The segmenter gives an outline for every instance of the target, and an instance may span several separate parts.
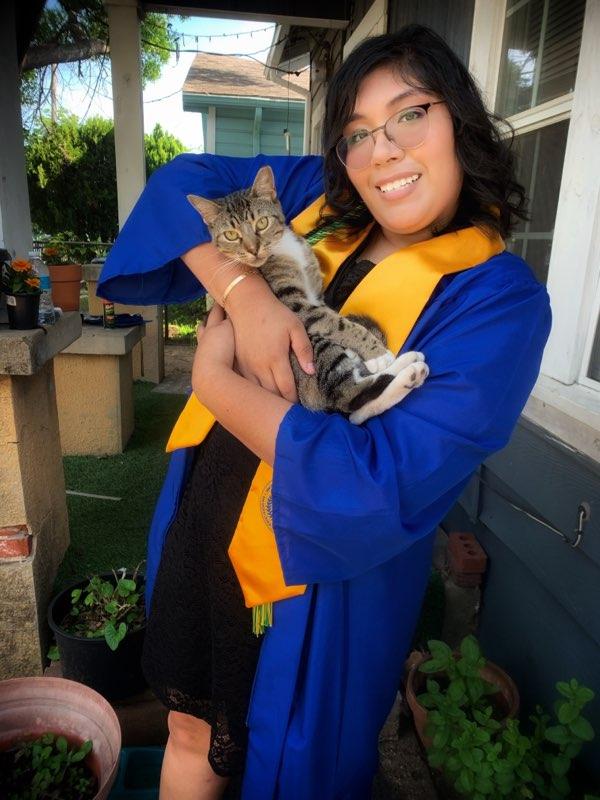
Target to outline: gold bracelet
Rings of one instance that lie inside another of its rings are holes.
[[[244,273],[234,278],[228,285],[225,290],[222,297],[221,305],[224,309],[225,303],[232,289],[252,273]]]

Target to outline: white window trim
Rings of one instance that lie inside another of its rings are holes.
[[[600,1],[587,0],[580,54],[571,113],[571,121],[565,154],[548,279],[548,289],[552,302],[554,319],[553,328],[543,360],[542,372],[566,385],[581,382],[589,364],[583,360],[586,345],[598,320],[592,318],[597,285],[600,277],[600,132],[597,108],[597,94],[600,83],[600,60],[597,56],[597,43],[600,39]]]
[[[600,83],[600,60],[597,56],[597,43],[600,39],[600,0],[587,0],[577,75],[574,92],[511,117],[511,123],[520,135],[567,118],[571,119],[564,160],[548,279],[548,286],[553,312],[553,326],[542,364],[540,376],[524,414],[596,460],[600,460],[600,437],[590,438],[590,431],[600,431],[600,383],[586,377],[600,306],[600,130],[597,108],[597,94]],[[494,108],[499,74],[506,0],[476,0],[469,67],[484,94],[489,107]]]

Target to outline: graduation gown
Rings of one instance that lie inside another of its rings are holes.
[[[249,745],[242,794],[244,800],[366,800],[377,765],[377,738],[395,695],[429,575],[432,542],[436,526],[453,505],[475,469],[488,455],[505,446],[537,376],[550,325],[549,298],[524,261],[504,252],[471,269],[442,278],[401,350],[423,350],[431,371],[426,384],[395,407],[357,427],[338,414],[313,413],[295,404],[283,419],[277,436],[272,488],[272,525],[286,584],[307,584],[305,593],[275,603],[275,624],[264,637],[248,715]],[[100,277],[99,295],[129,303],[167,303],[198,297],[202,289],[177,256],[209,237],[202,222],[184,198],[187,193],[216,197],[250,184],[259,166],[270,162],[288,221],[321,194],[321,161],[318,157],[234,159],[185,155],[155,173],[119,237]],[[176,513],[194,451],[188,448],[174,452],[151,526],[148,566],[150,592],[167,530]]]

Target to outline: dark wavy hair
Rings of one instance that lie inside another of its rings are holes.
[[[326,202],[333,216],[323,213],[323,223],[344,217],[348,229],[360,228],[373,219],[349,179],[335,152],[336,145],[353,111],[359,87],[363,79],[376,68],[390,66],[396,69],[407,84],[434,94],[444,99],[453,121],[456,154],[464,175],[457,212],[447,226],[435,233],[443,233],[474,225],[489,233],[496,232],[506,238],[518,220],[527,219],[525,190],[515,177],[515,156],[512,148],[513,136],[502,138],[498,127],[501,117],[487,111],[472,76],[458,57],[442,38],[429,28],[418,25],[407,25],[397,32],[367,39],[355,49],[334,75],[329,86],[326,101],[323,142]]]

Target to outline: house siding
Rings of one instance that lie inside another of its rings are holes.
[[[388,6],[388,30],[393,33],[405,25],[415,23],[425,25],[431,28],[444,38],[465,64],[468,64],[474,11],[474,0],[452,0],[442,3],[437,0],[392,0]]]
[[[470,530],[475,534],[488,555],[489,565],[483,589],[479,634],[486,655],[507,670],[515,680],[523,697],[523,719],[540,703],[550,711],[556,697],[555,682],[574,678],[592,688],[597,695],[585,712],[596,731],[600,732],[600,616],[597,611],[600,588],[600,465],[574,451],[552,437],[541,428],[522,417],[507,447],[487,460],[481,471],[483,486],[475,478],[443,523],[444,530]],[[511,503],[546,521],[569,536],[573,536],[579,503],[587,501],[593,510],[580,547],[572,548],[557,535],[521,511],[516,510]],[[597,747],[593,743],[584,749],[581,759],[595,776],[600,779]]]

